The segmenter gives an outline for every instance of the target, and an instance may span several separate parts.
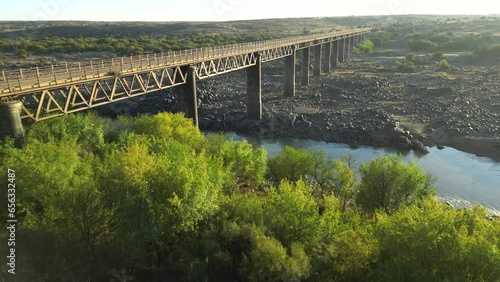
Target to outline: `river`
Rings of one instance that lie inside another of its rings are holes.
[[[229,137],[235,140],[247,139],[251,143],[267,150],[269,157],[273,157],[280,153],[286,145],[299,149],[310,149],[323,150],[326,156],[336,159],[343,155],[352,155],[356,159],[358,164],[386,154],[396,154],[401,153],[405,155],[404,160],[413,159],[427,172],[436,177],[437,195],[441,200],[446,201],[457,207],[469,207],[475,204],[480,204],[486,207],[490,214],[500,215],[500,163],[484,157],[480,157],[451,148],[447,147],[442,150],[435,148],[429,148],[430,153],[426,155],[418,155],[413,152],[399,152],[394,149],[366,147],[364,146],[354,149],[345,144],[340,144],[321,142],[303,139],[290,138],[260,139],[241,135],[234,133],[228,133]]]

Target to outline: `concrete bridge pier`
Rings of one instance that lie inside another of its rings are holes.
[[[349,58],[351,59],[353,55],[354,49],[354,48],[356,45],[355,40],[355,36],[352,36],[351,39],[350,52],[350,56]]]
[[[333,41],[332,44],[332,53],[330,59],[331,57],[331,64],[330,62],[331,67],[335,67],[334,68],[338,66],[339,47],[339,41]]]
[[[313,69],[313,75],[316,76],[320,76],[321,74],[321,70],[322,48],[322,44],[321,44],[314,46],[315,52],[314,62]]]
[[[11,101],[3,103],[0,103],[0,140],[4,140],[8,136],[12,137],[15,142],[15,146],[18,148],[23,148],[25,145],[25,141],[24,132],[21,120],[22,101]]]
[[[326,73],[330,73],[331,71],[331,53],[332,48],[331,47],[331,42],[328,42],[323,44],[324,48],[323,55],[322,63],[323,61],[322,71]]]
[[[193,119],[193,124],[198,128],[198,102],[196,90],[196,66],[184,66],[183,69],[187,76],[186,79],[186,84],[180,86],[177,95],[177,102],[178,110],[184,112],[186,117]]]
[[[294,47],[292,50],[292,54],[289,56],[285,57],[284,83],[284,96],[287,97],[294,97],[295,95],[295,82],[296,60],[296,51]]]
[[[247,119],[252,120],[258,120],[262,119],[262,111],[261,88],[261,70],[262,62],[260,53],[254,53],[257,59],[256,64],[247,68]]]
[[[304,48],[302,52],[302,56],[301,71],[302,71],[301,84],[303,86],[308,86],[309,84],[310,56],[310,47],[306,47],[308,48]]]
[[[352,53],[352,45],[353,41],[351,36],[346,39],[346,53],[345,51],[346,56],[346,60],[349,61],[351,59]]]
[[[345,62],[346,54],[345,55],[346,49],[346,42],[345,37],[344,39],[340,39],[338,42],[339,46],[338,60],[340,64],[341,63]]]

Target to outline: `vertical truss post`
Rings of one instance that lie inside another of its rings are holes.
[[[38,87],[41,87],[40,80],[40,75],[39,68],[40,67],[36,66],[36,73],[37,77]]]
[[[51,64],[51,68],[54,79],[55,84],[57,85],[57,79],[56,74],[54,68],[53,64],[52,66]]]
[[[21,89],[22,91],[22,88],[21,79],[19,75],[17,75],[17,79],[20,91]]]

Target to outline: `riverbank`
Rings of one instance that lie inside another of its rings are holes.
[[[437,195],[438,199],[451,205],[456,208],[470,208],[476,204],[480,204],[487,208],[490,215],[495,216],[500,216],[500,194],[498,187],[500,180],[500,163],[492,161],[485,157],[479,157],[448,147],[441,149],[435,147],[430,149],[430,154],[420,155],[413,152],[407,152],[404,156],[405,161],[413,160],[427,172],[434,176]],[[229,138],[236,140],[247,139],[251,144],[266,149],[269,158],[272,158],[283,152],[285,146],[291,146],[297,149],[307,149],[322,150],[328,158],[338,159],[344,156],[350,156],[353,161],[353,166],[357,168],[360,164],[369,162],[373,159],[380,157],[389,153],[394,154],[399,152],[395,149],[381,148],[375,148],[364,146],[354,149],[344,144],[336,144],[313,141],[309,139],[287,138],[256,138],[229,132]]]
[[[353,147],[362,145],[395,148],[402,150],[414,150],[423,154],[427,153],[427,146],[447,146],[500,161],[500,82],[497,78],[498,71],[495,66],[468,61],[460,57],[451,57],[448,62],[456,67],[446,72],[438,72],[432,58],[423,56],[413,72],[398,72],[393,63],[404,50],[395,50],[389,59],[387,52],[368,55],[356,54],[352,61],[342,64],[331,73],[312,78],[309,86],[296,86],[296,96],[289,98],[283,96],[283,63],[279,61],[264,64],[262,89],[263,119],[259,121],[246,120],[246,71],[240,71],[198,82],[199,114],[200,128],[213,131],[233,131],[260,137],[288,137],[303,138],[334,143],[346,143]],[[162,111],[176,111],[176,99],[174,89],[161,93],[148,95],[124,102],[110,105],[99,110],[107,114],[132,113],[154,113]]]

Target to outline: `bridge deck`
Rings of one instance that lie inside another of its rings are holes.
[[[269,50],[289,46],[293,46],[298,49],[321,44],[326,40],[336,40],[368,32],[370,28],[363,28],[329,33],[247,43],[177,51],[172,52],[106,59],[83,62],[71,62],[55,65],[10,71],[1,70],[0,79],[0,98],[16,97],[46,90],[101,80],[106,77],[110,78],[138,73],[143,73],[173,67],[204,62],[211,60]],[[267,60],[277,59],[270,56]]]

